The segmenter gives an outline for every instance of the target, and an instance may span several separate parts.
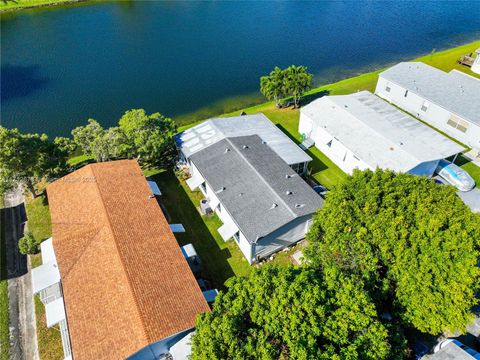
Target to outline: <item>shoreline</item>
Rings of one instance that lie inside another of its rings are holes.
[[[5,9],[0,9],[0,13],[16,12],[19,11],[23,10],[39,8],[46,7],[51,7],[56,6],[67,5],[77,3],[86,2],[90,0],[67,0],[61,1],[55,0],[55,1],[44,3],[34,4],[22,6],[20,5],[17,7],[13,7]]]

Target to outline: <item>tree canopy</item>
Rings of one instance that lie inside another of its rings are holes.
[[[192,340],[192,360],[203,359],[337,359],[380,359],[391,358],[392,351],[387,330],[377,318],[376,311],[365,292],[347,279],[341,281],[342,285],[329,288],[316,271],[306,268],[301,269],[288,266],[266,266],[254,270],[249,277],[235,277],[227,280],[227,292],[220,292],[214,304],[212,312],[200,315],[197,320],[196,332]]]
[[[265,97],[270,100],[274,100],[277,107],[280,107],[282,99],[288,96],[291,96],[294,102],[295,109],[299,106],[299,102],[304,93],[310,89],[312,84],[313,75],[307,72],[307,67],[303,66],[297,66],[293,65],[283,70],[277,67],[266,76],[262,76],[260,79],[260,90]]]
[[[325,273],[327,282],[335,280],[327,278],[329,273],[340,273],[354,279],[368,291],[380,310],[390,313],[404,324],[430,334],[438,334],[445,331],[465,330],[466,325],[472,317],[470,308],[477,303],[474,294],[479,285],[478,246],[480,239],[480,217],[474,213],[458,198],[453,187],[441,186],[426,178],[378,170],[374,171],[355,171],[352,177],[329,193],[323,207],[316,216],[307,238],[309,245],[305,252],[310,263]]]
[[[58,138],[51,142],[46,134],[23,134],[17,129],[8,129],[0,126],[0,194],[12,189],[20,184],[25,184],[34,197],[36,196],[35,185],[44,178],[53,178],[63,174],[66,170],[67,166],[68,147],[65,142],[65,138]]]
[[[73,139],[82,152],[100,162],[123,158],[136,158],[143,167],[163,166],[172,162],[176,154],[175,150],[174,137],[177,130],[176,124],[170,119],[164,117],[158,113],[147,115],[144,109],[135,109],[126,112],[119,121],[119,126],[105,129],[95,120],[90,119],[87,125],[75,128],[72,132]]]

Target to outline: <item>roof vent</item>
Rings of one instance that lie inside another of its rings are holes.
[[[273,203],[271,207],[270,208],[270,209],[274,209],[275,208],[279,206],[277,205],[279,204]]]
[[[221,187],[218,191],[215,192],[218,193],[219,193],[226,190],[226,188],[225,187]]]
[[[230,148],[226,148],[224,152],[225,153],[229,152],[230,150]]]
[[[285,177],[287,179],[292,178],[294,175],[287,174]]]
[[[243,149],[248,149],[249,147],[247,145],[243,145]]]
[[[294,193],[291,191],[286,191],[286,195],[290,195]]]
[[[295,204],[295,208],[300,208],[306,205],[304,204]]]
[[[404,145],[404,143],[402,142],[398,143],[401,145]]]
[[[240,195],[238,196],[243,196],[245,194],[242,192],[238,194]]]
[[[348,108],[348,105],[345,104],[344,107],[347,108]]]
[[[267,144],[267,142],[263,140],[262,143],[263,144]]]

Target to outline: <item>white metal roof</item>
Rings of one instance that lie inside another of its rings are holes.
[[[186,180],[186,182],[190,189],[192,190],[196,189],[199,185],[205,181],[202,177],[196,174]]]
[[[42,263],[55,262],[56,264],[56,259],[54,250],[53,245],[52,238],[49,238],[41,243],[40,245],[41,249]]]
[[[64,304],[63,297],[59,298],[46,304],[45,305],[46,320],[47,326],[49,328],[59,323],[60,321],[65,320],[66,317],[65,312],[65,308]]]
[[[57,264],[54,262],[49,262],[42,265],[32,269],[32,281],[33,293],[36,294],[41,291],[59,282],[60,280],[60,275]]]
[[[196,250],[192,244],[188,244],[181,247],[182,252],[185,258],[187,258],[187,259],[191,257],[197,256]]]
[[[209,146],[229,137],[235,137],[257,135],[271,147],[288,165],[305,162],[313,160],[263,114],[259,113],[258,114],[224,118],[216,118],[210,119],[181,133],[176,136],[177,145],[187,157]]]
[[[338,96],[326,96],[316,100],[301,109],[301,112],[313,120],[314,126],[318,126],[337,139],[346,147],[372,168],[378,167],[402,172],[406,172],[423,162],[441,159],[462,152],[464,148],[412,117],[396,108],[368,91],[364,91],[353,94]]]
[[[402,62],[388,69],[379,75],[385,79],[391,81],[416,94],[460,116],[466,120],[476,124],[480,126],[480,79],[468,75],[456,70],[446,73],[438,69],[420,62]]]

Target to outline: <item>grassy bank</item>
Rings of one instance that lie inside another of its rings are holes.
[[[30,8],[42,7],[49,6],[64,5],[69,3],[73,3],[82,2],[88,0],[0,0],[0,12],[8,11],[12,11]]]
[[[10,357],[9,325],[9,313],[8,292],[7,273],[6,256],[5,221],[3,210],[0,214],[0,360],[8,360]],[[0,209],[4,208],[3,196],[0,196]]]

